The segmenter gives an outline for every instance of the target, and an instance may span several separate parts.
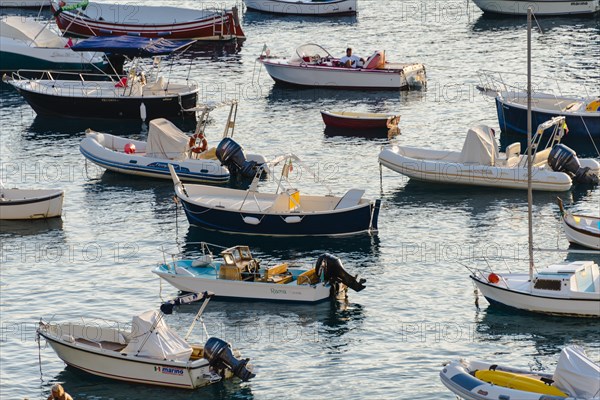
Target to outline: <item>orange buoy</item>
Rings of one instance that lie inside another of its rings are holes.
[[[124,152],[127,154],[134,154],[136,150],[136,148],[135,144],[131,143],[127,143],[124,147]]]
[[[500,281],[500,277],[496,274],[494,273],[490,273],[488,277],[488,282],[493,283],[491,284],[496,284]]]

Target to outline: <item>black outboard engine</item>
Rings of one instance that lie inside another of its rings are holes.
[[[238,360],[233,354],[230,346],[227,342],[215,337],[210,337],[207,341],[204,347],[204,358],[208,360],[209,364],[213,367],[219,369],[229,368],[233,373],[236,376],[244,381],[247,381],[255,376],[255,374],[248,370],[246,366],[249,361],[249,359]]]
[[[599,184],[599,177],[595,174],[591,172],[589,167],[582,167],[576,155],[575,151],[563,144],[557,144],[551,151],[548,160],[550,167],[555,171],[567,173],[573,177],[576,182],[586,184]]]
[[[241,146],[231,138],[223,138],[216,148],[216,155],[219,161],[228,168],[231,174],[235,175],[239,174],[243,177],[248,178],[254,177],[256,173],[256,169],[258,165],[255,161],[247,161],[245,155]]]
[[[318,277],[319,276],[323,275],[325,280],[333,284],[338,283],[336,282],[342,283],[357,292],[362,291],[366,286],[363,284],[367,281],[363,279],[358,280],[347,272],[343,267],[341,260],[336,257],[326,253],[320,256],[316,262],[315,271]]]

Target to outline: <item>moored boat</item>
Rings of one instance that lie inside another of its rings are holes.
[[[296,54],[291,59],[261,56],[259,60],[274,81],[287,84],[310,87],[327,87],[339,89],[406,90],[410,88],[419,88],[426,85],[426,76],[425,67],[419,63],[391,63],[386,60],[384,51],[377,51],[367,59],[362,67],[356,68],[349,68],[344,66],[324,48],[316,44],[306,44],[296,48]]]
[[[554,16],[584,14],[593,14],[600,11],[600,0],[584,0],[580,1],[562,0],[530,0],[526,1],[518,0],[472,0],[482,11],[487,13],[513,15],[526,15],[529,7],[531,7],[534,14],[540,16]]]
[[[505,153],[498,152],[494,129],[482,125],[470,129],[461,151],[435,150],[394,145],[385,146],[379,154],[379,163],[412,179],[438,183],[485,186],[512,189],[527,189],[528,184],[527,173],[527,156],[521,154],[521,147],[519,142],[507,146]],[[600,163],[594,159],[578,159],[574,151],[560,143],[565,131],[564,117],[557,117],[541,124],[530,144],[534,155],[532,159],[532,186],[534,190],[551,191],[565,191],[570,189],[574,181],[589,184],[598,184],[600,172]],[[542,149],[539,142],[547,129],[552,129],[546,148]]]
[[[231,233],[271,236],[340,236],[366,232],[377,231],[377,224],[381,200],[372,201],[363,198],[364,190],[352,189],[342,196],[324,195],[301,195],[297,189],[284,187],[284,182],[289,186],[287,176],[292,168],[292,162],[302,164],[296,155],[286,155],[270,161],[270,168],[283,162],[282,175],[275,193],[260,193],[257,188],[261,173],[259,170],[248,190],[241,190],[200,185],[182,185],[173,167],[169,166],[176,194],[183,207],[190,224],[208,229]],[[304,170],[311,171],[305,165]]]
[[[60,36],[50,29],[47,25],[35,20],[18,16],[3,16],[0,22],[0,71],[16,71],[20,69],[47,69],[61,71],[101,71],[107,66],[107,62],[101,53],[83,52],[76,52],[71,49],[72,42]]]
[[[172,81],[160,74],[160,63],[154,63],[148,75],[137,61],[125,75],[61,73],[61,79],[55,79],[54,71],[20,70],[5,78],[6,82],[13,86],[27,101],[38,115],[63,116],[81,118],[141,119],[146,120],[163,117],[194,117],[199,88],[198,84],[190,80],[182,81]],[[170,41],[162,38],[154,39],[124,36],[115,38],[97,37],[81,41],[71,48],[77,51],[96,51],[101,50],[134,58],[167,55],[179,50],[187,48],[194,41]],[[42,73],[41,78],[32,79],[27,75],[32,72]],[[74,79],[63,79],[71,74]]]
[[[344,268],[339,258],[325,253],[319,257],[314,268],[306,268],[284,262],[272,262],[268,266],[266,261],[254,258],[248,246],[236,246],[219,251],[221,258],[215,258],[209,244],[200,243],[203,253],[199,258],[175,260],[175,254],[170,254],[173,261],[166,260],[152,271],[178,289],[187,292],[195,292],[199,290],[214,292],[218,298],[225,298],[243,300],[259,300],[285,302],[315,303],[331,299],[346,299],[348,287],[358,292],[364,289],[365,280],[350,275]]]
[[[0,183],[0,220],[13,220],[40,219],[58,217],[62,216],[62,209],[64,197],[64,191],[56,189],[35,190],[31,190],[12,188],[6,188]]]
[[[153,38],[188,39],[218,41],[241,40],[245,39],[239,20],[237,8],[226,10],[193,9],[165,6],[151,6],[135,4],[117,4],[89,2],[85,0],[79,3],[73,2],[60,2],[52,1],[51,5],[58,27],[66,34],[82,37],[101,36],[116,36],[127,35]]]
[[[209,385],[235,376],[243,380],[248,380],[254,377],[247,359],[240,359],[239,351],[232,349],[229,343],[214,337],[209,338],[203,345],[188,344],[187,340],[192,327],[201,316],[212,294],[205,293],[201,298],[196,294],[184,296],[162,304],[160,313],[152,309],[132,318],[131,331],[121,329],[122,324],[78,323],[50,323],[40,322],[37,333],[46,340],[59,357],[69,366],[91,374],[117,380],[144,384],[186,389],[193,389]],[[185,338],[181,338],[176,332],[167,326],[164,316],[171,313],[174,305],[184,304],[199,300],[205,300]]]
[[[600,217],[585,215],[574,214],[564,209],[562,200],[558,197],[558,204],[560,209],[562,226],[569,242],[592,249],[600,250]]]
[[[386,114],[380,113],[371,113],[344,111],[321,110],[321,114],[324,122],[327,127],[342,129],[361,130],[372,130],[377,129],[382,130],[397,129],[400,119],[399,115]]]
[[[508,399],[531,400],[551,399],[556,400],[600,400],[600,367],[587,357],[581,348],[577,346],[568,346],[562,350],[555,372],[551,374],[521,369],[500,365],[496,362],[489,362],[463,359],[453,361],[445,365],[440,374],[440,379],[445,386],[460,398],[468,400],[487,400]]]
[[[304,15],[344,15],[355,14],[357,11],[357,0],[244,0],[246,7],[251,10],[277,14]]]

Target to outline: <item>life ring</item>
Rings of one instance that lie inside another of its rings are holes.
[[[207,150],[208,148],[208,144],[206,138],[200,133],[196,133],[190,137],[189,144],[190,150],[194,153],[201,153]],[[198,141],[200,142],[198,145]]]
[[[586,111],[591,112],[597,111],[595,112],[600,112],[600,97],[599,99],[591,101],[586,107]]]

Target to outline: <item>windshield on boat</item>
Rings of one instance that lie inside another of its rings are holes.
[[[334,58],[329,52],[322,47],[316,44],[306,44],[299,46],[296,50],[297,58],[301,60],[305,59],[306,57],[311,58],[317,55],[323,58],[328,57]]]

